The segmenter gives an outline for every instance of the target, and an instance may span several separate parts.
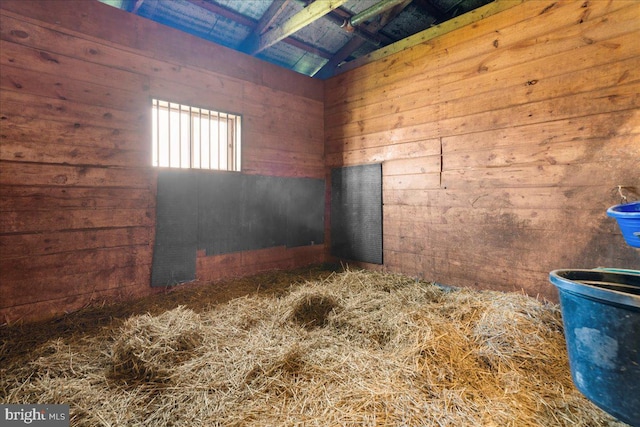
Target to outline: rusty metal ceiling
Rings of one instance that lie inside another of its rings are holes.
[[[337,74],[345,64],[379,49],[492,2],[491,0],[214,0],[99,0],[112,6],[262,59],[309,76],[324,79]]]

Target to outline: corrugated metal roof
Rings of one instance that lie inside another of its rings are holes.
[[[218,44],[250,54],[265,60],[310,76],[325,78],[334,74],[339,64],[350,61],[459,15],[490,3],[493,0],[342,0],[340,7],[333,9],[329,7],[338,0],[203,0],[99,0],[105,3]],[[374,6],[378,13],[347,31],[349,20]],[[304,24],[294,32],[288,33],[281,40],[277,38],[278,32],[296,23]],[[307,12],[321,10],[311,22],[302,22],[300,13],[303,9]],[[262,21],[271,17],[270,24],[261,31],[256,31]]]

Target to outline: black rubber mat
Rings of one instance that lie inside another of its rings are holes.
[[[383,264],[382,237],[382,164],[372,164],[332,169],[331,176],[331,252],[335,257],[351,260],[379,264]]]
[[[152,286],[166,286],[195,279],[196,251],[203,248],[208,255],[212,255],[282,246],[293,247],[324,243],[324,211],[325,183],[322,179],[277,177],[234,173],[216,173],[197,171],[168,171],[159,171],[157,203],[156,234],[152,272]]]

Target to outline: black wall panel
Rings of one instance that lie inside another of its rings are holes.
[[[244,182],[243,175],[236,173],[199,173],[195,172],[190,172],[197,176],[198,186],[198,203],[194,207],[197,213],[196,221],[198,229],[198,248],[206,250],[207,254],[213,254],[237,252],[242,250],[243,246],[241,237],[239,236],[242,224],[241,211],[243,200]]]
[[[383,264],[382,235],[382,164],[373,164],[332,169],[331,178],[331,252],[334,256],[345,259],[378,264]]]
[[[165,286],[195,279],[196,251],[203,248],[208,255],[212,255],[282,246],[293,247],[324,243],[324,208],[325,186],[324,180],[307,178],[287,178],[224,172],[182,171],[167,170],[159,172],[156,233],[152,274],[152,286]]]
[[[304,246],[312,244],[324,244],[324,220],[325,198],[325,184],[324,180],[305,178],[300,178],[295,181],[295,185],[288,185],[286,190],[288,203],[286,217],[288,221],[286,235],[286,247]]]
[[[263,248],[286,245],[286,234],[288,219],[286,215],[288,199],[287,187],[295,182],[291,179],[254,175],[245,175],[244,180],[244,186],[241,216],[242,222],[240,230],[243,250],[263,249]]]
[[[156,233],[153,257],[151,281],[152,286],[167,286],[195,279],[196,269],[196,248],[198,240],[198,188],[197,177],[191,173],[183,171],[173,171],[169,173],[160,173],[158,177],[158,190],[156,208]]]

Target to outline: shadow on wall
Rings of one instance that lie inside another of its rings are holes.
[[[611,267],[640,269],[640,251],[628,246],[625,242],[615,220],[607,216],[606,209],[611,206],[640,199],[640,174],[638,174],[638,158],[640,158],[640,147],[629,140],[616,147],[608,147],[607,143],[614,138],[630,134],[628,126],[637,115],[637,111],[633,110],[616,114],[616,120],[606,122],[602,121],[593,129],[593,133],[604,137],[585,145],[585,152],[579,160],[580,166],[584,164],[600,166],[601,174],[594,174],[593,178],[585,175],[584,179],[606,179],[602,186],[594,187],[594,191],[582,192],[583,196],[589,196],[584,201],[584,209],[601,208],[601,212],[589,223],[576,225],[577,231],[583,231],[575,239],[570,236],[566,237],[565,245],[569,258],[569,265],[557,268],[582,268]],[[572,176],[566,176],[561,182],[575,182]],[[602,209],[603,201],[606,206]]]

